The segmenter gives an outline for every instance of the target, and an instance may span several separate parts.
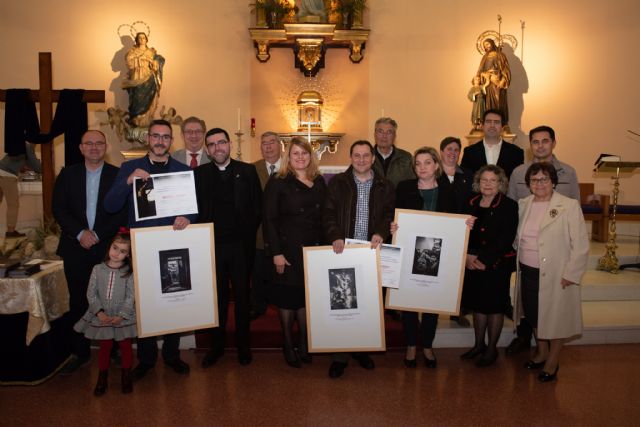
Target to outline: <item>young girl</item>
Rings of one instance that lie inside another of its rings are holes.
[[[75,324],[74,328],[77,332],[84,333],[85,337],[100,341],[99,356],[99,372],[98,381],[93,394],[101,397],[106,391],[108,386],[107,381],[110,355],[114,340],[119,343],[121,355],[122,377],[122,393],[132,393],[131,367],[132,363],[132,338],[136,336],[136,324],[134,304],[134,290],[130,254],[130,236],[120,231],[113,239],[104,262],[94,266],[87,291],[89,306],[87,313]]]

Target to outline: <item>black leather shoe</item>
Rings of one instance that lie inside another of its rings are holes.
[[[100,396],[104,395],[107,390],[108,386],[108,370],[100,370],[99,373],[98,380],[96,386],[94,390],[94,395],[96,396]]]
[[[416,368],[417,364],[416,359],[406,359],[405,357],[404,362],[405,367],[410,368]]]
[[[190,372],[190,368],[188,364],[183,361],[179,358],[177,358],[172,360],[164,362],[166,366],[170,367],[175,372],[179,374],[187,374]]]
[[[480,368],[487,367],[493,365],[496,361],[498,357],[498,353],[496,349],[492,351],[485,351],[485,352],[481,358],[477,361],[475,365]]]
[[[529,370],[535,370],[543,368],[545,364],[545,361],[540,362],[536,362],[532,360],[528,360],[524,365],[524,369],[525,368]]]
[[[530,350],[530,340],[527,340],[521,337],[515,337],[512,341],[505,349],[505,353],[508,355],[514,355],[526,351]]]
[[[133,381],[137,381],[143,378],[152,367],[153,366],[148,366],[141,363],[140,363],[132,370],[131,374]]]
[[[301,368],[302,365],[297,353],[291,349],[283,348],[283,353],[285,361],[290,367],[297,368]]]
[[[65,364],[62,368],[59,373],[61,375],[71,375],[81,367],[89,363],[91,358],[85,357],[81,358],[74,355],[71,360]]]
[[[338,362],[332,362],[329,369],[329,377],[334,379],[342,376],[347,365],[346,363]]]
[[[540,372],[538,376],[538,380],[543,383],[548,382],[550,382],[556,380],[557,375],[559,368],[559,364],[558,366],[553,374],[551,374],[545,371],[544,370]]]
[[[375,364],[374,362],[368,354],[364,353],[357,353],[352,355],[353,359],[355,359],[363,369],[371,370],[375,368]]]
[[[223,353],[219,351],[209,350],[205,355],[201,363],[201,367],[205,369],[215,364],[220,357],[221,357]]]
[[[239,350],[238,355],[238,361],[241,366],[245,366],[249,365],[252,361],[252,354],[250,350],[251,349],[242,349],[244,350]]]
[[[479,355],[481,355],[485,352],[486,348],[486,344],[485,346],[471,348],[470,350],[460,355],[460,358],[464,360],[469,360],[473,359]]]
[[[434,355],[433,359],[428,358],[425,354],[424,358],[425,362],[425,366],[430,369],[435,369],[437,366],[437,359],[435,356],[435,352]]]

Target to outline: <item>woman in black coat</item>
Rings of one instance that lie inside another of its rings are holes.
[[[418,210],[455,213],[456,209],[455,195],[446,177],[442,174],[443,168],[437,150],[431,147],[421,147],[414,154],[414,160],[415,172],[418,178],[400,182],[396,189],[396,208]],[[432,313],[422,313],[422,319],[420,323],[420,332],[423,348],[425,363],[428,368],[433,368],[437,367],[437,361],[432,345],[436,330],[438,318],[438,314]],[[405,311],[402,316],[405,340],[407,346],[404,363],[408,367],[416,367],[416,347],[418,331],[418,313]]]
[[[289,145],[288,150],[283,157],[281,170],[266,184],[264,195],[264,215],[263,228],[266,253],[273,257],[274,271],[272,283],[268,300],[278,307],[284,341],[283,351],[286,363],[293,367],[301,367],[301,362],[310,363],[311,357],[308,352],[305,302],[303,246],[316,246],[322,244],[322,209],[327,185],[318,171],[317,161],[310,145],[305,140],[294,138]],[[295,351],[292,332],[294,320],[297,320],[300,332],[298,350]]]
[[[504,172],[500,167],[493,165],[485,165],[475,173],[472,187],[478,194],[470,198],[468,205],[468,213],[477,218],[470,235],[467,253],[463,299],[463,305],[473,311],[475,338],[475,344],[473,348],[461,355],[461,359],[472,359],[481,355],[475,366],[482,367],[492,365],[498,357],[497,344],[503,325],[505,308],[509,299],[510,276],[515,269],[515,252],[513,246],[518,224],[518,204],[504,195],[509,183]],[[488,343],[485,343],[485,335],[488,335]]]

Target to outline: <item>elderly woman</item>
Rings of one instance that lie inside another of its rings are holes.
[[[519,224],[517,236],[518,254],[518,280],[516,292],[515,320],[526,317],[533,327],[538,349],[532,359],[524,365],[531,370],[543,368],[538,377],[541,382],[555,381],[559,366],[559,359],[564,339],[580,334],[582,330],[581,295],[579,284],[586,270],[588,258],[589,244],[583,215],[578,201],[564,196],[553,189],[559,183],[556,171],[551,163],[541,162],[531,164],[525,175],[525,181],[532,195],[519,201]]]
[[[447,178],[443,173],[443,166],[437,151],[431,147],[421,147],[414,154],[414,167],[417,178],[403,181],[398,184],[396,191],[396,208],[430,211],[456,213],[456,207],[455,196]],[[420,333],[423,349],[425,364],[428,368],[436,368],[437,360],[432,347],[437,325],[438,315],[433,313],[423,313],[420,322]],[[418,313],[405,311],[402,315],[406,347],[405,366],[412,368],[416,366],[416,347],[418,332]],[[393,233],[397,230],[397,224],[393,223],[391,229]]]
[[[282,160],[282,165],[278,173],[269,180],[264,190],[264,215],[263,228],[265,244],[265,252],[273,256],[274,273],[269,300],[278,307],[284,342],[283,350],[286,363],[292,367],[301,368],[301,362],[310,363],[312,357],[308,354],[305,299],[303,252],[302,247],[320,245],[322,241],[322,208],[325,196],[326,186],[323,177],[319,174],[316,158],[309,143],[299,138],[293,138]],[[299,327],[299,337],[298,352],[294,349],[293,326],[296,319]]]
[[[506,197],[505,193],[508,187],[508,181],[502,168],[494,165],[485,165],[476,172],[473,181],[473,191],[480,193],[470,198],[468,212],[477,218],[469,239],[464,284],[463,305],[473,312],[473,320],[475,335],[475,344],[473,348],[461,355],[461,359],[471,359],[482,356],[475,364],[479,367],[491,366],[498,357],[497,344],[503,327],[505,307],[509,297],[510,276],[515,269],[515,252],[512,247],[518,226],[518,211],[516,202]],[[489,337],[485,343],[485,335]]]

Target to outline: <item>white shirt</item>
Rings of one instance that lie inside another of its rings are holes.
[[[276,167],[272,170],[274,174],[278,172],[281,166],[281,162],[282,158],[280,157],[274,164],[270,163],[269,162],[265,160],[265,163],[268,174],[270,175],[272,174],[271,170],[271,166],[275,166]]]
[[[190,164],[192,158],[192,154],[197,154],[196,156],[197,164],[200,165],[200,161],[204,152],[204,147],[202,147],[199,151],[195,152],[192,152],[186,149],[185,151],[186,153],[185,157],[186,161],[186,165]]]
[[[496,165],[498,160],[502,144],[502,139],[498,144],[490,145],[486,144],[483,139],[483,144],[487,161],[487,164]]]

